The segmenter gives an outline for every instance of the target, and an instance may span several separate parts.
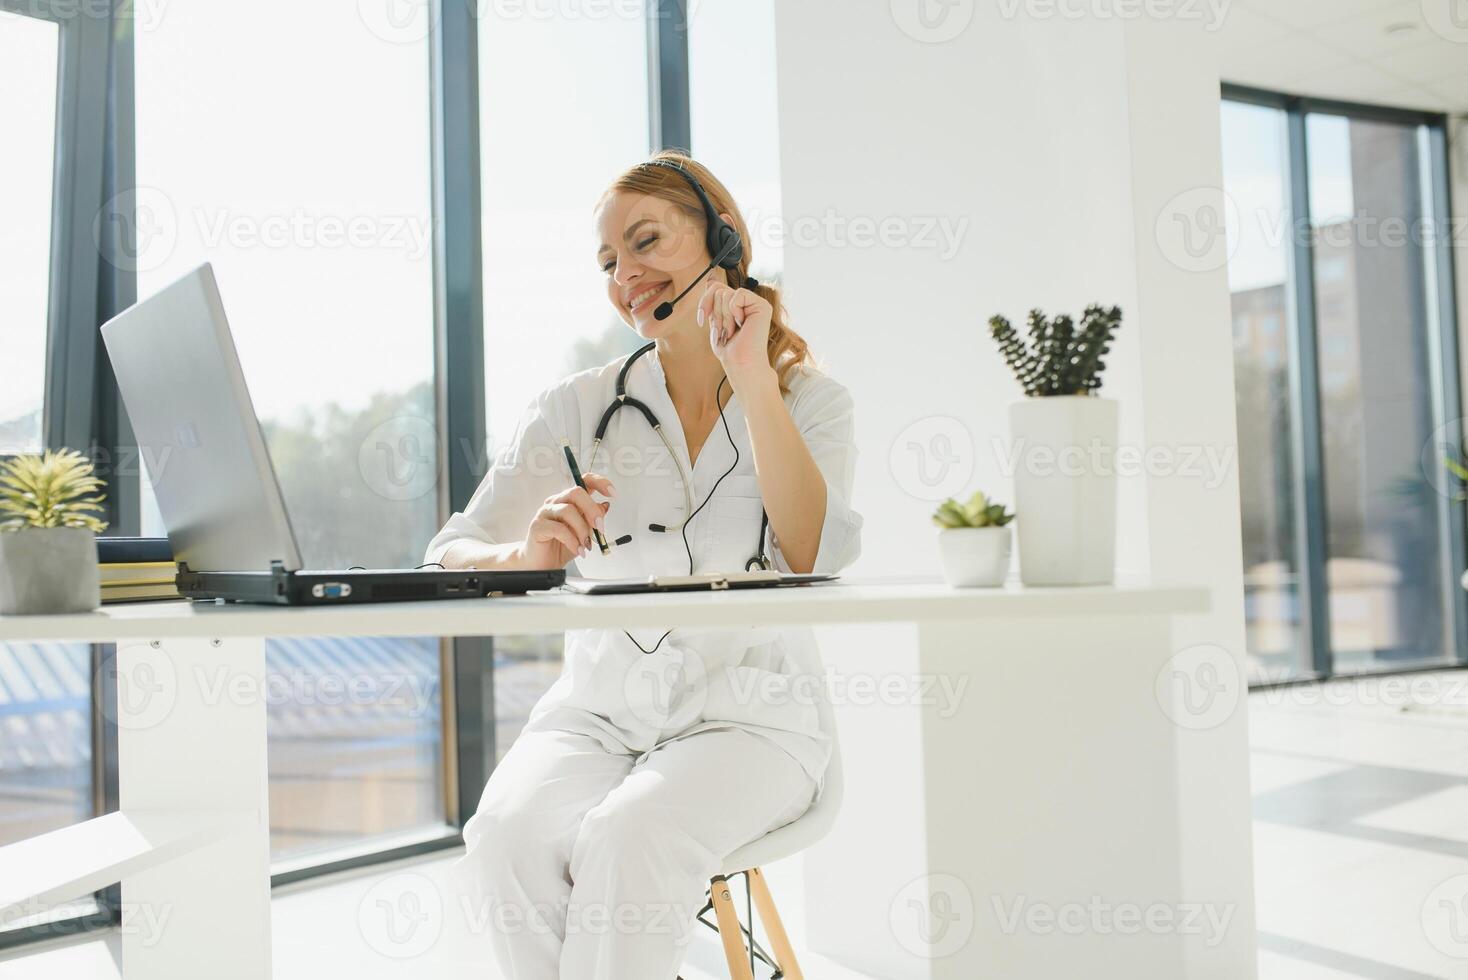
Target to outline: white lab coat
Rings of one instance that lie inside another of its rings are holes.
[[[679,907],[675,922],[690,922],[709,879],[729,851],[802,814],[821,793],[832,744],[820,727],[817,699],[826,697],[820,660],[810,627],[695,628],[649,629],[619,630],[568,630],[562,675],[533,708],[523,733],[494,773],[465,832],[466,856],[455,868],[482,902],[542,911],[547,929],[491,929],[500,969],[517,980],[673,977],[688,937],[653,928],[591,932],[576,928],[578,909]],[[619,361],[574,375],[537,397],[463,512],[453,514],[425,551],[425,561],[438,561],[456,540],[506,543],[522,540],[542,501],[573,484],[561,445],[568,440],[582,469],[607,476],[617,489],[604,522],[608,541],[631,533],[632,540],[603,557],[594,546],[572,571],[591,578],[688,573],[689,553],[679,532],[653,533],[648,524],[678,525],[686,508],[678,470],[642,414],[630,406],[617,411],[595,456],[591,444],[599,419],[613,399]],[[744,414],[737,394],[709,435],[694,466],[655,349],[632,366],[626,390],[652,408],[691,479],[695,516],[686,529],[695,572],[743,570],[756,548],[763,508]],[[826,512],[814,571],[836,573],[857,558],[862,520],[850,505],[855,465],[852,400],[844,387],[816,370],[796,370],[784,399],[825,480]],[[773,535],[766,551],[777,569],[791,570]]]
[[[782,627],[708,630],[677,629],[649,656],[618,630],[579,630],[566,633],[564,673],[531,712],[526,729],[582,732],[598,738],[608,750],[646,753],[664,741],[718,728],[744,727],[779,744],[820,786],[830,751],[828,735],[820,731],[814,697],[824,693],[822,670],[811,629]],[[576,374],[538,396],[526,412],[510,445],[500,454],[463,512],[454,513],[427,547],[425,562],[439,561],[451,543],[467,538],[488,543],[519,542],[542,501],[572,485],[561,442],[568,440],[582,469],[609,477],[617,491],[604,521],[608,541],[630,533],[634,539],[603,557],[595,546],[573,571],[591,578],[688,573],[688,553],[679,532],[649,532],[649,524],[675,525],[686,507],[677,468],[640,412],[628,406],[618,410],[594,459],[591,444],[599,419],[613,399],[621,360]],[[784,400],[825,480],[826,510],[814,572],[839,572],[858,557],[862,519],[850,506],[856,459],[852,399],[844,386],[812,368],[796,370]],[[739,460],[686,530],[696,572],[742,570],[756,548],[763,506],[740,398],[731,397],[724,412]],[[688,447],[655,349],[639,359],[628,374],[627,392],[650,406],[688,473]],[[695,511],[736,458],[722,423],[715,423],[691,471]],[[630,631],[643,649],[652,650],[665,630],[654,628]],[[768,554],[777,570],[791,571],[772,529]]]

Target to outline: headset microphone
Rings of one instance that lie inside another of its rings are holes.
[[[671,315],[675,303],[683,298],[716,267],[720,265],[733,251],[742,244],[737,236],[730,240],[704,271],[687,287],[670,301],[665,301],[654,310],[654,318],[659,321],[665,320]]]

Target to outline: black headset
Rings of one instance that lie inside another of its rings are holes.
[[[722,218],[715,208],[701,184],[692,173],[674,161],[662,159],[646,161],[645,166],[659,166],[674,170],[686,180],[701,203],[706,219],[706,246],[715,265],[731,270],[737,267],[743,259],[743,249],[742,240],[736,228]]]

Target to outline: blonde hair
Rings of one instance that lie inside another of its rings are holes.
[[[668,166],[641,163],[630,168],[615,179],[601,197],[602,202],[616,193],[627,192],[649,195],[672,202],[700,222],[706,224],[707,220],[703,205],[688,181]],[[652,160],[675,165],[694,177],[703,188],[716,213],[729,215],[743,243],[743,255],[737,267],[726,271],[733,286],[738,289],[746,280],[752,257],[751,238],[745,220],[728,190],[706,167],[684,154],[669,149],[654,154]],[[807,342],[788,325],[788,311],[783,307],[779,288],[761,281],[753,291],[771,304],[772,314],[767,350],[770,364],[776,370],[781,390],[788,392],[790,373],[811,363],[811,353]]]

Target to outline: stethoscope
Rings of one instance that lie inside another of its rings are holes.
[[[601,416],[592,441],[590,458],[594,460],[612,419],[621,408],[630,407],[639,411],[661,440],[678,471],[685,502],[685,519],[675,524],[648,524],[648,530],[657,533],[680,532],[689,555],[689,574],[693,573],[693,556],[686,534],[686,527],[711,499],[718,486],[738,465],[739,452],[725,419],[721,400],[722,388],[727,379],[721,379],[716,395],[720,418],[735,457],[734,461],[715,483],[708,496],[697,508],[693,507],[691,479],[670,442],[658,418],[648,404],[627,393],[627,377],[634,363],[657,345],[650,342],[630,355],[617,374],[614,399]],[[768,570],[772,566],[764,548],[769,516],[762,505],[761,525],[755,554],[745,562],[745,570]],[[618,539],[616,544],[624,544],[631,540],[629,535]]]

